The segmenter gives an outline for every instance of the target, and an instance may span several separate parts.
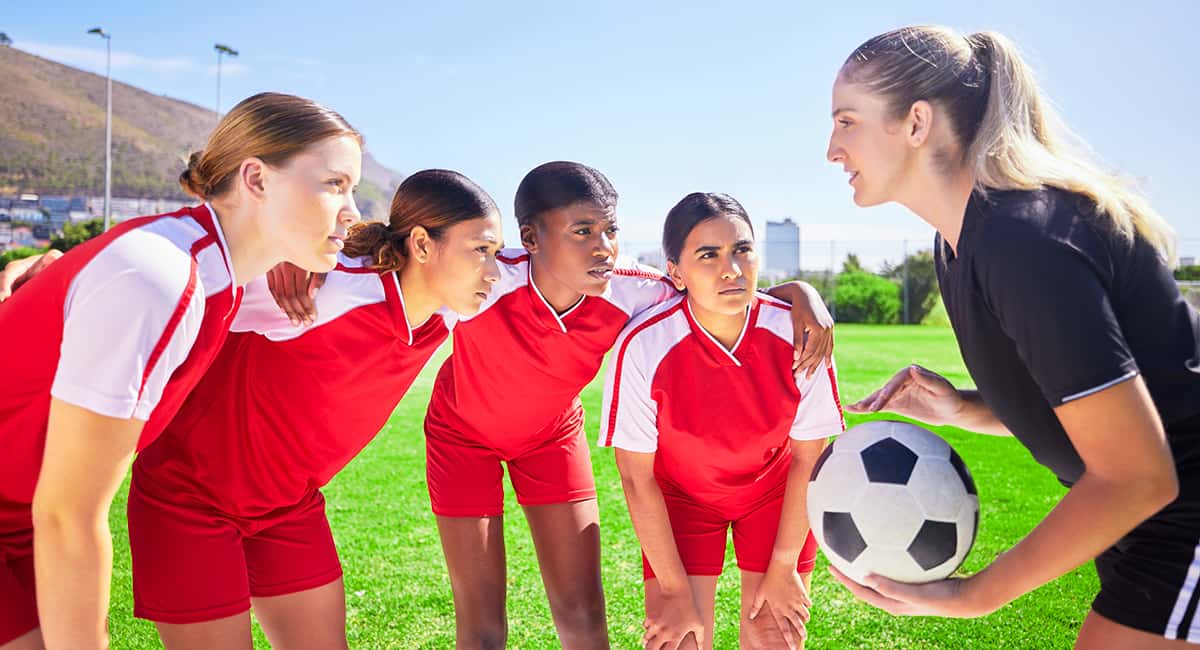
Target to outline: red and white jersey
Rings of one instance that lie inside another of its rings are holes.
[[[432,397],[431,415],[452,421],[438,421],[438,425],[469,432],[469,437],[503,448],[538,433],[568,408],[600,368],[604,357],[631,317],[678,294],[660,271],[623,259],[616,261],[608,288],[602,296],[584,296],[574,307],[558,315],[532,281],[529,255],[522,249],[505,249],[498,257],[501,276],[479,313],[462,319],[455,330],[453,353],[439,372]]]
[[[142,490],[178,501],[198,501],[239,516],[254,517],[294,504],[312,490],[324,485],[379,432],[426,362],[447,337],[457,316],[443,309],[415,328],[410,327],[396,273],[381,274],[366,267],[369,258],[339,257],[339,263],[316,296],[317,322],[309,327],[293,327],[273,299],[263,278],[247,286],[245,302],[224,348],[157,443],[141,454],[134,465],[134,479]]]
[[[156,438],[218,352],[238,308],[241,294],[232,275],[227,244],[209,206],[196,206],[168,214],[129,220],[71,250],[0,305],[0,339],[6,342],[0,393],[0,518],[25,526],[34,488],[41,466],[51,396],[106,416],[147,420],[137,445],[140,450]]]
[[[759,293],[751,306],[742,332],[732,350],[726,349],[695,320],[686,297],[680,296],[638,318],[622,334],[607,372],[599,444],[642,453],[655,452],[655,476],[705,504],[751,503],[785,479],[790,458],[790,440],[818,440],[843,432],[844,426],[833,366],[810,377],[793,375],[793,332],[789,305]]]

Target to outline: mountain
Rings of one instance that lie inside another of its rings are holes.
[[[103,194],[104,170],[105,78],[8,47],[0,47],[0,195],[25,192],[98,196]],[[176,181],[190,152],[201,149],[216,121],[215,112],[190,103],[159,95],[113,80],[112,192],[115,197],[163,198],[185,198]],[[359,189],[360,205],[365,217],[386,218],[391,195],[404,176],[379,164],[369,153],[364,156],[363,179]]]

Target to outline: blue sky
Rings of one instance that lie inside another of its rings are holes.
[[[505,211],[507,238],[515,244],[511,199],[520,177],[536,164],[553,159],[580,160],[605,171],[621,193],[620,218],[627,252],[656,248],[665,211],[689,191],[725,191],[740,199],[758,223],[787,216],[803,224],[805,267],[827,266],[833,237],[836,257],[855,249],[871,262],[899,257],[901,239],[909,238],[909,250],[928,245],[932,231],[899,207],[855,208],[841,168],[825,162],[832,79],[842,60],[862,40],[887,29],[913,23],[941,23],[967,31],[995,28],[1016,40],[1068,122],[1108,164],[1137,178],[1181,236],[1181,254],[1200,256],[1200,211],[1194,198],[1200,179],[1200,131],[1195,114],[1200,102],[1200,69],[1193,54],[1200,3],[1188,0],[1034,2],[1026,0],[978,3],[925,0],[919,3],[863,2],[834,5],[803,2],[739,3],[406,3],[222,2],[190,3],[8,3],[0,25],[19,48],[103,74],[103,41],[83,32],[98,24],[113,33],[114,79],[211,108],[215,99],[215,42],[228,43],[242,53],[223,67],[222,106],[260,90],[276,90],[306,95],[336,108],[367,135],[368,147],[380,161],[404,173],[435,166],[461,170],[489,190]]]

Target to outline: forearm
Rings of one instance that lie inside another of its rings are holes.
[[[1003,436],[1013,436],[1010,430],[999,420],[991,409],[984,401],[977,390],[958,390],[962,400],[962,409],[951,421],[935,424],[949,424],[966,430],[990,435]]]
[[[794,570],[809,532],[809,525],[807,513],[807,488],[815,455],[811,461],[794,455],[788,474],[781,516],[771,559],[771,564],[781,569]]]
[[[664,592],[674,593],[689,589],[686,571],[682,563],[674,538],[664,498],[656,480],[652,479],[623,479],[622,483],[632,523],[642,549]]]
[[[42,633],[47,648],[106,648],[108,644],[106,624],[112,568],[112,543],[105,512],[85,517],[67,516],[54,513],[40,515],[35,518],[34,549],[37,600]]]
[[[1081,478],[1039,525],[1014,547],[994,560],[991,565],[972,578],[972,587],[983,601],[1000,606],[1064,574],[1094,558],[1163,506],[1165,488],[1151,481],[1105,479],[1085,473]]]

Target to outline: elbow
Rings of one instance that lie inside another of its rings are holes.
[[[1153,481],[1152,499],[1155,506],[1155,513],[1176,500],[1179,496],[1180,488],[1177,473],[1173,463],[1163,472],[1157,473],[1157,479]]]

